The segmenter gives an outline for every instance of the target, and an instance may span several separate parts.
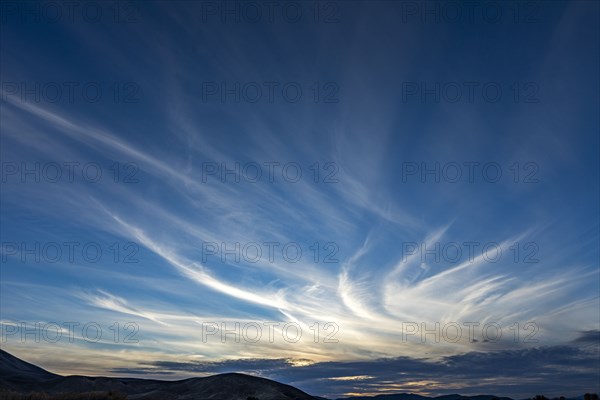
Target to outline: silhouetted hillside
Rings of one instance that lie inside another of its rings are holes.
[[[172,400],[195,399],[246,400],[253,397],[259,400],[314,400],[313,397],[293,387],[270,380],[237,373],[222,374],[203,378],[193,378],[176,381],[168,381],[137,379],[75,376],[64,376],[56,375],[21,360],[0,349],[0,387],[4,399],[29,399],[34,400],[75,399],[63,393],[78,393],[77,399],[86,398],[97,400],[119,397],[93,397],[97,396],[106,396],[108,392],[124,394],[131,400]],[[39,392],[34,397],[18,397],[9,391],[24,393]],[[54,397],[44,396],[41,392],[56,396]]]

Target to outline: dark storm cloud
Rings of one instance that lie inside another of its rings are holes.
[[[595,344],[600,345],[600,331],[596,330],[590,330],[586,331],[582,331],[580,336],[574,341],[577,343],[591,343]]]

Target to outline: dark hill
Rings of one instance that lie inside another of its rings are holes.
[[[60,376],[23,361],[0,349],[0,389],[24,393],[35,392],[45,392],[51,394],[61,393],[106,392],[112,391],[124,394],[131,400],[182,400],[186,399],[243,400],[253,397],[262,400],[315,400],[311,396],[294,387],[266,379],[237,373],[230,373],[201,378],[194,378],[176,381],[168,381],[122,378],[71,376]]]

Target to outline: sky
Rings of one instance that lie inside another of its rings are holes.
[[[207,1],[87,2],[1,2],[1,16],[1,295],[2,349],[56,373],[174,379],[236,371],[289,383],[311,394],[330,397],[407,392],[427,395],[484,393],[523,398],[537,394],[573,396],[600,391],[599,130],[599,3],[591,1],[421,2],[404,1],[236,2]]]

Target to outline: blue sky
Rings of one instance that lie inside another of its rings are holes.
[[[361,393],[493,393],[521,397],[537,394],[570,395],[599,390],[599,162],[598,2],[507,2],[471,8],[470,3],[358,2],[235,3],[197,2],[92,3],[3,3],[1,37],[2,220],[1,317],[3,325],[2,348],[58,373],[178,378],[230,371],[253,373],[293,384],[314,395],[338,396]],[[35,323],[65,326],[65,322],[79,322],[72,340],[35,339]],[[251,330],[258,324],[264,334],[256,341],[221,335],[221,327],[235,330],[236,323]],[[451,330],[457,323],[463,331],[457,341],[421,335],[422,327],[434,331],[437,323]],[[80,328],[93,322],[103,330],[100,340],[90,340]],[[467,336],[468,323],[475,324],[474,338]],[[299,327],[303,335],[296,341],[289,339]],[[275,323],[271,342],[267,323]],[[495,339],[494,328],[501,327],[502,337]],[[222,256],[216,249],[235,249]],[[314,343],[315,323],[321,335]]]

